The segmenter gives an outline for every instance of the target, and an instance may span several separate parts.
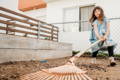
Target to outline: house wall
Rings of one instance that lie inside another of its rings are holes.
[[[32,17],[38,19],[42,21],[45,21],[46,23],[46,19],[47,13],[46,12],[46,8],[40,8],[42,9],[33,10],[24,12],[24,14]]]

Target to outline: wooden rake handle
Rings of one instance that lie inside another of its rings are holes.
[[[72,63],[75,61],[83,54],[94,46],[100,42],[102,41],[100,40],[97,41],[92,44],[86,49],[81,52],[80,52],[72,57],[73,58],[71,58],[68,60]]]

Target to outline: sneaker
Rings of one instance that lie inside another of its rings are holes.
[[[110,66],[115,66],[116,65],[116,61],[115,61],[114,57],[110,57],[109,59],[110,61]]]

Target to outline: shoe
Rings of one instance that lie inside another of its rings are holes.
[[[115,62],[114,57],[111,57],[109,58],[110,62],[110,66],[115,66],[116,64],[116,60]]]

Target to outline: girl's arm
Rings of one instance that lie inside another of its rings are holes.
[[[110,23],[108,21],[106,25],[107,29],[107,30],[104,36],[105,39],[107,39],[107,38],[110,33]]]
[[[93,25],[95,34],[98,39],[101,39],[101,37],[98,32],[98,28],[97,24],[95,24]]]

